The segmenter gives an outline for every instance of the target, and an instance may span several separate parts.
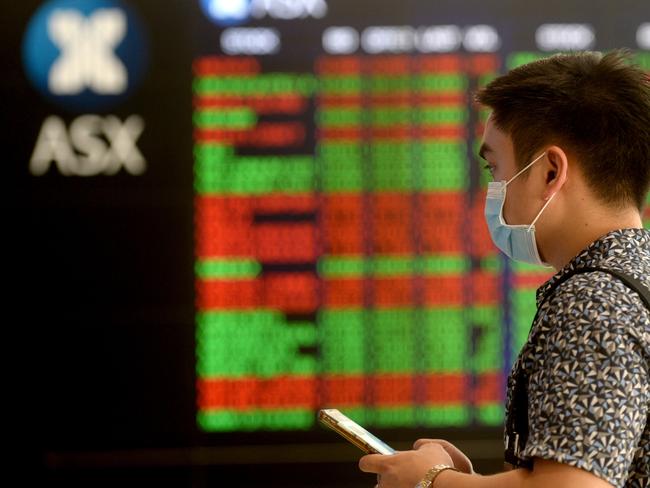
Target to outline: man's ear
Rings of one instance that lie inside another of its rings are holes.
[[[543,195],[546,200],[559,191],[566,181],[568,173],[568,167],[569,163],[567,154],[560,146],[551,146],[547,148],[546,153],[545,177],[546,187]]]

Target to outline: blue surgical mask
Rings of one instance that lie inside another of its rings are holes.
[[[539,212],[530,225],[511,225],[506,223],[503,217],[503,208],[506,196],[506,186],[544,156],[544,152],[507,181],[489,182],[488,187],[485,206],[485,216],[492,240],[499,249],[512,259],[532,264],[550,267],[549,264],[542,261],[539,254],[535,237],[535,224],[555,194],[552,195]]]

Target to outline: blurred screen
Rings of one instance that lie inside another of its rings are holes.
[[[482,214],[488,175],[476,157],[486,116],[472,101],[472,93],[506,70],[558,51],[636,46],[636,60],[650,70],[649,25],[627,11],[628,21],[602,33],[598,11],[576,15],[560,7],[543,22],[521,10],[492,12],[483,3],[407,2],[405,9],[390,3],[296,2],[234,2],[202,1],[196,11],[193,89],[198,425],[206,431],[310,429],[315,423],[315,409],[336,406],[364,425],[378,427],[457,427],[502,425],[506,375],[527,335],[535,309],[534,289],[552,275],[546,269],[513,264],[493,247]]]
[[[487,114],[472,102],[472,93],[510,68],[559,51],[629,47],[638,63],[650,72],[650,11],[646,0],[546,2],[539,6],[519,1],[221,0],[31,0],[10,5],[0,53],[5,64],[2,120],[6,175],[5,208],[15,246],[8,256],[12,340],[23,428],[42,439],[46,449],[282,442],[335,439],[315,426],[319,408],[337,408],[372,431],[397,428],[409,438],[433,428],[452,428],[471,436],[483,428],[496,432],[502,425],[506,377],[527,334],[535,309],[535,289],[551,275],[548,269],[513,264],[493,247],[482,215],[488,173],[476,155]]]

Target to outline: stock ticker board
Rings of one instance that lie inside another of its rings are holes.
[[[271,2],[242,2],[238,8],[219,8],[219,2],[203,2],[197,37],[210,39],[211,45],[201,42],[193,64],[196,318],[198,426],[208,432],[311,429],[317,408],[335,407],[367,426],[379,428],[495,426],[502,425],[506,375],[527,335],[535,309],[534,290],[552,275],[549,270],[510,262],[492,245],[482,214],[488,176],[476,157],[487,112],[472,104],[471,93],[508,69],[564,49],[606,48],[597,43],[598,30],[589,24],[548,24],[531,29],[528,49],[506,46],[499,28],[488,25],[394,26],[342,26],[345,18],[334,18],[334,7],[323,2],[297,2],[304,10],[274,12]],[[629,27],[636,32],[635,59],[650,71],[650,22]],[[283,41],[293,33],[293,42],[304,34],[303,49],[286,52]],[[647,208],[643,222],[650,224]]]

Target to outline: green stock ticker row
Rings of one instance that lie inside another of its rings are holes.
[[[197,371],[201,377],[221,376],[240,377],[251,375],[264,378],[283,374],[302,375],[328,374],[411,373],[420,372],[483,373],[502,368],[500,316],[497,306],[464,308],[396,309],[374,310],[361,309],[325,310],[318,312],[317,324],[292,322],[289,327],[282,314],[270,310],[201,312],[197,321],[199,342]],[[318,347],[320,352],[318,362],[313,355],[295,354],[300,346]],[[471,351],[472,334],[479,335],[476,351]],[[417,354],[418,342],[428,354],[422,355]],[[369,353],[373,358],[374,368],[368,369]]]
[[[346,107],[322,108],[316,111],[315,120],[320,128],[367,126],[381,127],[410,124],[443,125],[464,125],[469,120],[469,110],[463,106],[419,107],[399,106],[395,107]],[[252,129],[258,122],[258,116],[253,109],[245,107],[236,107],[228,109],[202,109],[195,111],[193,118],[194,126],[203,129],[228,129],[237,130]]]
[[[469,272],[471,268],[471,263],[468,256],[460,255],[432,255],[410,256],[381,255],[365,256],[342,256],[326,255],[320,257],[317,263],[318,275],[324,278],[387,276],[439,275],[458,274]],[[251,259],[203,259],[196,262],[195,269],[196,276],[201,279],[254,279],[261,273],[262,269],[261,263]],[[501,264],[496,257],[485,257],[480,260],[480,266],[482,270],[499,273]]]
[[[348,142],[323,143],[317,146],[315,155],[251,156],[235,156],[232,147],[215,144],[201,144],[195,150],[195,191],[200,194],[261,194],[279,192],[293,193],[321,191],[330,192],[371,190],[420,191],[464,191],[468,185],[468,150],[465,142],[414,141],[410,142],[382,142],[371,144]],[[486,182],[487,175],[482,173],[482,184]]]
[[[503,422],[503,406],[499,403],[486,403],[474,407],[462,404],[431,406],[383,407],[350,407],[344,409],[345,414],[362,425],[384,428],[391,428],[417,425],[424,428],[447,427],[465,427],[475,420],[481,425],[500,426]],[[313,428],[316,422],[313,409],[287,409],[261,409],[245,412],[233,410],[203,411],[198,413],[198,423],[205,431],[230,431],[235,425],[240,431],[271,430],[305,430]]]
[[[203,96],[215,94],[241,95],[297,93],[308,98],[316,93],[323,94],[337,93],[342,94],[416,91],[420,93],[464,91],[469,85],[468,77],[463,74],[409,74],[397,76],[381,75],[325,75],[320,77],[310,74],[269,73],[252,76],[206,76],[196,78],[193,85],[194,95]]]

